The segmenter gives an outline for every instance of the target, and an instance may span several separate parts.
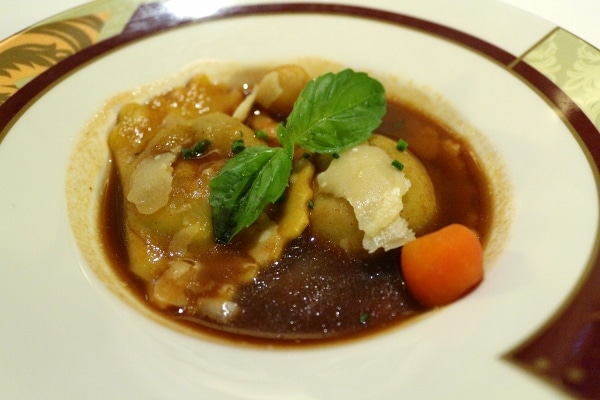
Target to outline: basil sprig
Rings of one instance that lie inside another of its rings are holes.
[[[253,146],[245,149],[227,162],[210,184],[211,191],[210,202],[212,209],[213,234],[216,242],[226,244],[242,229],[252,224],[258,218],[265,206],[278,200],[283,194],[288,185],[291,172],[294,149],[296,145],[310,152],[321,153],[338,153],[365,141],[380,124],[386,109],[385,91],[381,83],[365,74],[347,69],[338,73],[328,73],[308,82],[297,99],[285,125],[278,125],[277,136],[282,147]]]
[[[258,217],[266,205],[279,199],[287,186],[292,167],[292,160],[282,147],[253,146],[245,149],[225,164],[219,173],[210,183],[211,190],[210,203],[213,209],[213,234],[217,243],[226,243],[243,228],[253,223]]]

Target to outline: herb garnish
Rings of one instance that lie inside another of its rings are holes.
[[[196,143],[193,147],[189,148],[182,148],[181,154],[184,159],[190,159],[199,157],[203,155],[211,144],[209,140],[205,139],[206,140],[201,140]]]
[[[408,147],[408,141],[407,143],[404,139],[400,139],[397,141],[396,148],[396,149],[402,152],[406,150]]]
[[[394,159],[391,164],[397,169],[401,171],[404,169],[404,165],[399,161]]]
[[[310,152],[319,153],[338,153],[365,141],[379,125],[386,109],[385,91],[381,83],[365,74],[347,69],[338,73],[328,73],[308,82],[297,99],[285,125],[280,124],[277,129],[277,137],[282,147],[253,146],[246,148],[228,161],[210,184],[211,191],[210,202],[213,212],[213,232],[216,243],[226,244],[242,229],[252,224],[259,216],[265,206],[278,200],[282,195],[288,185],[292,167],[294,149],[296,145]]]
[[[243,140],[241,139],[239,139],[232,142],[232,146],[231,148],[233,153],[236,154],[240,153],[241,152],[245,149],[245,145]]]
[[[263,130],[257,130],[256,132],[255,130],[254,136],[259,139],[263,140],[267,140],[269,137],[267,133]]]

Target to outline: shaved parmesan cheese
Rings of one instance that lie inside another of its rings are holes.
[[[242,121],[246,120],[252,110],[252,105],[253,107],[257,94],[256,86],[250,95],[247,96],[238,106],[232,115],[233,118]]]
[[[142,214],[152,214],[167,204],[172,189],[173,171],[172,164],[177,156],[172,153],[164,153],[141,160],[132,173],[130,180],[131,184],[127,196],[127,200],[135,205],[138,211]]]
[[[281,86],[279,79],[279,73],[276,71],[271,71],[264,76],[261,81],[259,87],[255,90],[256,96],[256,101],[263,106],[268,108],[272,104],[276,101],[279,96],[283,93],[283,89]]]
[[[318,175],[317,179],[320,191],[345,199],[351,204],[360,230],[364,231],[363,247],[371,253],[380,248],[387,250],[399,247],[414,238],[414,232],[410,229],[406,220],[400,216],[403,206],[402,196],[409,190],[411,184],[403,172],[392,166],[392,159],[386,152],[376,147],[363,144],[341,153],[339,158],[333,160],[327,170]]]

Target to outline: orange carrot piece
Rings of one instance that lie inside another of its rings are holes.
[[[481,244],[476,234],[464,225],[452,224],[432,233],[424,235],[404,245],[401,254],[401,264],[402,272],[409,290],[416,300],[426,306],[434,307],[450,303],[460,298],[482,281],[483,277],[483,252]]]

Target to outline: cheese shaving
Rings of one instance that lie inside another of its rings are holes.
[[[399,247],[414,238],[414,233],[410,228],[406,220],[399,215],[404,207],[402,197],[409,189],[411,184],[403,172],[392,166],[392,159],[386,152],[376,147],[363,144],[341,153],[339,158],[333,160],[327,170],[318,175],[317,180],[321,191],[347,200],[353,208],[360,230],[364,232],[363,247],[371,253],[380,248],[387,250]]]

